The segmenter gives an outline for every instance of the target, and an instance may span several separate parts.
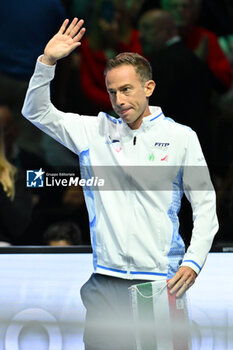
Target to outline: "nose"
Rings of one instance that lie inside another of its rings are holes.
[[[117,91],[116,94],[116,105],[119,106],[123,106],[124,104],[124,99],[122,93],[119,91]]]

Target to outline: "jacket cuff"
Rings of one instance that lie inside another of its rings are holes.
[[[40,55],[37,59],[36,66],[35,65],[35,70],[36,72],[41,71],[39,72],[43,71],[43,73],[46,72],[46,75],[51,75],[49,76],[54,77],[55,74],[56,64],[54,65],[48,65],[42,62],[41,61],[41,57],[44,55]]]
[[[197,273],[197,275],[199,274],[202,268],[200,265],[193,260],[183,260],[182,264],[179,266],[187,266],[189,267]]]

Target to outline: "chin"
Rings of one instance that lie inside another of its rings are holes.
[[[134,122],[135,120],[131,118],[133,117],[128,116],[124,116],[126,117],[122,117],[122,121],[123,119],[126,123],[130,124]]]

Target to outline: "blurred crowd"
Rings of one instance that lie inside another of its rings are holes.
[[[107,60],[120,52],[137,52],[147,57],[152,66],[156,88],[149,104],[160,106],[166,116],[191,127],[197,132],[210,169],[211,175],[217,194],[217,207],[220,224],[220,229],[215,241],[233,243],[233,84],[232,80],[233,58],[233,0],[138,0],[26,0],[13,0],[0,2],[0,197],[0,245],[73,245],[90,243],[87,211],[81,189],[76,186],[65,188],[26,188],[25,170],[37,170],[42,168],[45,172],[79,171],[77,156],[40,131],[21,116],[21,111],[27,87],[37,59],[41,55],[47,42],[58,30],[65,18],[83,18],[87,30],[81,46],[68,57],[58,62],[56,76],[51,87],[51,99],[58,109],[86,115],[97,115],[100,110],[114,115],[106,88],[103,74]],[[181,233],[184,239],[188,243],[192,227],[189,207],[185,203],[181,212]]]

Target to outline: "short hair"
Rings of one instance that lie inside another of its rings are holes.
[[[128,52],[124,52],[119,54],[114,58],[108,60],[104,73],[105,77],[107,75],[108,71],[122,65],[132,65],[135,69],[136,73],[139,75],[141,82],[145,83],[147,81],[152,79],[152,70],[151,66],[149,62],[146,58],[142,56],[137,53]]]
[[[68,241],[71,245],[78,245],[82,244],[82,238],[81,231],[78,225],[75,223],[71,221],[64,221],[60,222],[57,222],[50,225],[46,230],[44,234],[44,239],[46,244],[49,244],[49,242],[54,241],[64,240]]]

